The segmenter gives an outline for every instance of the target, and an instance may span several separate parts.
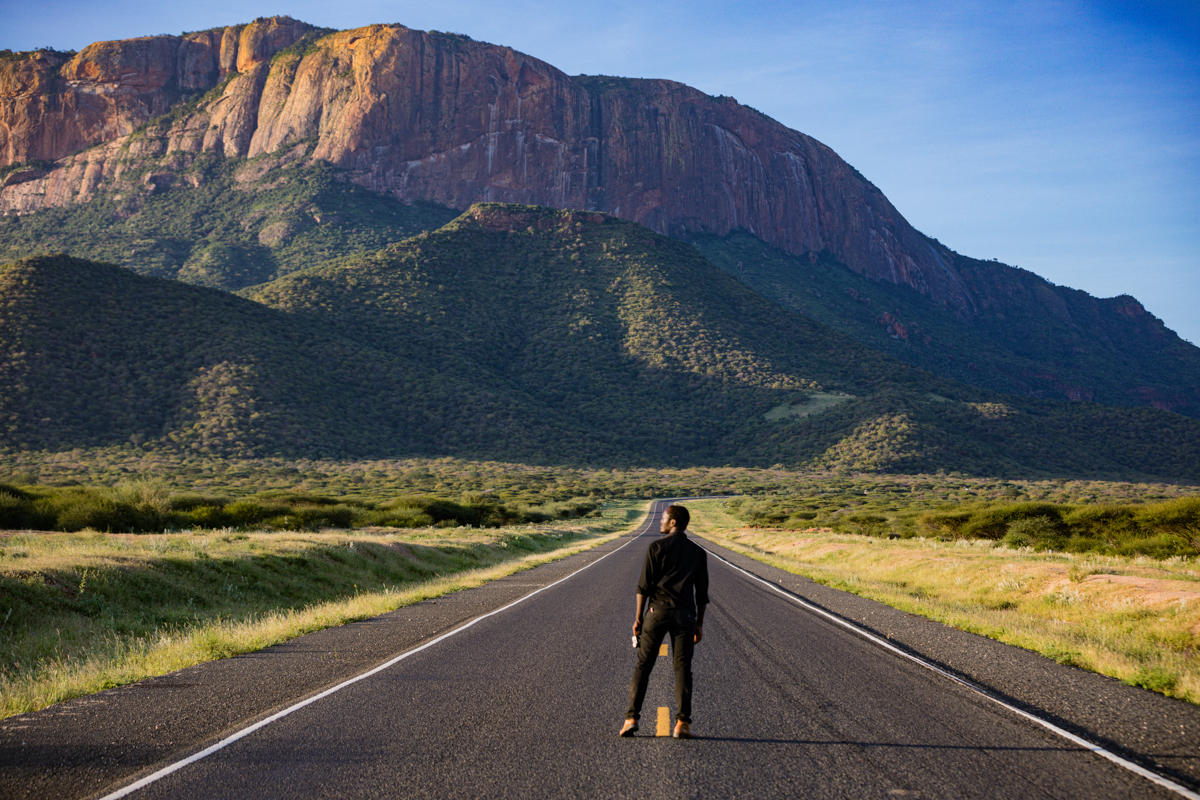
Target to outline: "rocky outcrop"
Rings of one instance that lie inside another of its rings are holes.
[[[252,72],[255,67],[302,37],[313,27],[284,16],[257,20],[248,25],[177,36],[158,36],[92,44],[68,60],[49,52],[36,52],[23,59],[0,62],[0,166],[30,162],[55,160],[88,147],[127,136],[151,119],[164,113],[186,95],[209,90],[228,74]]]
[[[610,212],[671,236],[745,229],[793,253],[827,251],[863,275],[912,287],[970,317],[976,304],[947,255],[914,230],[880,192],[826,146],[727,98],[714,98],[672,81],[569,76],[533,57],[459,36],[419,32],[396,25],[379,25],[328,35],[304,52],[272,57],[310,29],[288,18],[273,18],[242,27],[178,37],[156,37],[93,45],[64,65],[36,56],[10,65],[0,78],[0,165],[61,158],[56,169],[0,188],[0,213],[21,213],[88,199],[138,165],[162,173],[164,160],[183,166],[199,152],[248,157],[273,154],[327,161],[345,169],[350,181],[406,201],[428,200],[463,209],[478,201],[500,201]],[[166,111],[177,94],[215,87],[225,76],[233,76],[220,94],[166,125],[131,136],[136,127]],[[108,142],[73,157],[73,150]]]

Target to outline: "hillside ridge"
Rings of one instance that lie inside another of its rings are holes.
[[[207,456],[337,458],[458,457],[535,463],[681,466],[730,464],[887,472],[961,471],[968,474],[1200,480],[1200,421],[1162,411],[1056,403],[989,392],[931,376],[773,302],[720,271],[692,247],[610,214],[483,203],[441,227],[386,246],[295,271],[235,296],[60,255],[20,260],[0,267],[0,449],[62,451],[76,447],[163,450]]]

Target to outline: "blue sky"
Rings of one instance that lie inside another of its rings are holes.
[[[1184,338],[1200,343],[1200,2],[884,0],[691,2],[614,0],[587,4],[538,0],[310,1],[210,0],[201,4],[0,0],[0,49],[81,48],[92,41],[204,29],[279,14],[342,29],[380,22],[457,32],[524,51],[568,72],[676,79],[713,95],[726,94],[828,144],[880,188],[914,226],[965,255],[1002,260],[1100,297],[1131,293]]]

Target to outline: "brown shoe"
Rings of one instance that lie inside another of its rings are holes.
[[[634,719],[627,719],[618,735],[621,737],[631,737],[638,729],[638,720]]]
[[[680,739],[692,739],[694,737],[690,730],[690,724],[682,721],[677,721],[672,734],[673,738]]]

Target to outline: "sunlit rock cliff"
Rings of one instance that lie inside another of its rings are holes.
[[[793,254],[826,251],[862,275],[909,286],[969,318],[977,305],[949,257],[912,228],[880,192],[826,146],[726,97],[715,98],[673,81],[570,76],[529,55],[455,35],[414,31],[398,25],[379,25],[326,35],[285,16],[221,30],[96,43],[68,60],[46,52],[0,62],[0,166],[15,165],[0,185],[0,213],[24,213],[87,200],[99,191],[123,187],[146,192],[171,183],[201,154],[329,161],[362,186],[406,200],[431,200],[461,209],[479,201],[500,201],[606,211],[672,236],[745,229]]]

